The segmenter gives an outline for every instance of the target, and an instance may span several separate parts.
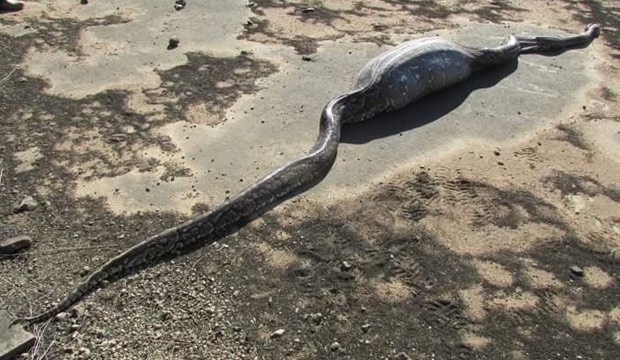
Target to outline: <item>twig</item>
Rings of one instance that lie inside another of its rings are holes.
[[[23,252],[15,254],[4,254],[0,255],[0,257],[14,257],[27,254],[34,255],[50,255],[63,252],[78,251],[98,249],[110,249],[117,248],[120,246],[110,245],[104,245],[100,246],[93,246],[79,247],[59,248],[46,251],[31,251]]]
[[[32,354],[32,359],[36,359],[37,353],[38,353],[41,346],[44,338],[44,334],[48,327],[51,322],[52,319],[48,319],[42,328],[36,335],[36,339],[37,339],[33,347]],[[53,339],[52,341],[52,345],[54,343]],[[39,357],[40,360],[43,357]]]
[[[0,80],[0,84],[1,84],[9,78],[17,69],[15,68],[13,68],[8,74],[1,79]]]

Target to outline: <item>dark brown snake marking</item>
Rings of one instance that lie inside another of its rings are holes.
[[[336,158],[342,124],[363,121],[383,112],[399,109],[432,92],[448,87],[469,77],[472,72],[513,61],[522,53],[535,53],[562,52],[571,48],[586,46],[599,35],[600,29],[598,25],[592,24],[587,26],[585,32],[576,36],[560,37],[512,36],[507,44],[499,47],[478,49],[465,47],[440,38],[428,38],[409,41],[380,55],[368,63],[359,74],[356,89],[336,97],[329,102],[322,111],[318,139],[308,154],[272,172],[233,198],[212,210],[178,226],[166,230],[132,247],[109,261],[92,273],[66,296],[64,300],[39,315],[16,319],[13,323],[34,323],[44,321],[67,309],[98,288],[106,281],[121,277],[129,272],[154,264],[158,260],[177,256],[181,253],[187,253],[234,232],[279,204],[309,189],[321,181],[329,172]]]

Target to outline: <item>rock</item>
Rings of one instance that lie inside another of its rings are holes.
[[[283,329],[278,329],[271,333],[270,337],[273,338],[278,338],[282,336],[285,332],[285,330]]]
[[[15,206],[14,212],[17,213],[28,211],[31,211],[35,209],[39,206],[39,203],[31,196],[26,196],[16,208]]]
[[[84,5],[88,4],[88,0],[81,0],[80,3],[80,4]]]
[[[337,342],[333,342],[330,346],[330,350],[333,351],[338,351],[340,349],[341,345]]]
[[[307,55],[302,55],[302,60],[305,61],[315,61],[314,57]]]
[[[82,270],[80,271],[80,275],[83,276],[84,276],[90,273],[91,272],[91,268],[88,266],[84,266]]]
[[[576,277],[581,277],[584,275],[584,271],[578,266],[575,265],[570,268],[570,270],[571,274]]]
[[[369,328],[370,330],[371,324],[363,324],[365,325],[361,325],[363,326],[361,327],[364,332],[368,332]]]
[[[86,310],[85,305],[81,303],[79,303],[70,309],[69,314],[71,318],[79,318],[83,316],[85,314]]]
[[[0,309],[0,360],[4,360],[13,359],[17,357],[21,354],[28,351],[34,344],[36,339],[34,335],[26,331],[20,326],[15,326],[9,327],[11,321],[11,317],[8,312]]]
[[[122,142],[126,141],[128,137],[127,134],[117,133],[119,134],[114,134],[109,137],[109,141],[112,142]]]
[[[323,316],[321,313],[312,313],[311,315],[310,313],[310,318],[314,324],[318,325],[321,323]]]
[[[341,270],[344,271],[348,271],[348,270],[352,269],[353,266],[348,262],[347,261],[343,261],[341,265]]]
[[[305,7],[302,9],[302,13],[310,13],[315,11],[315,8],[311,7]]]
[[[404,352],[397,353],[394,357],[395,360],[412,360],[412,359],[409,355]]]
[[[32,244],[32,240],[30,237],[23,235],[17,236],[5,240],[0,243],[0,253],[7,254],[15,254],[29,248]]]
[[[178,11],[182,9],[187,5],[185,0],[176,0],[175,2],[174,9]]]
[[[66,312],[60,312],[55,316],[55,320],[60,321],[64,321],[68,319],[69,318],[69,314]]]
[[[180,39],[178,37],[174,36],[169,39],[168,50],[169,48],[169,50],[177,48],[180,43]]]

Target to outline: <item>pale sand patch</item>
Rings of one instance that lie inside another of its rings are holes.
[[[162,95],[161,90],[159,92],[157,97],[150,97],[145,93],[149,92],[152,94],[156,90],[149,90],[133,89],[128,91],[128,96],[125,104],[128,110],[136,113],[149,116],[149,120],[154,121],[162,120],[166,117],[164,103],[169,102],[173,103],[177,100],[170,94]]]
[[[565,315],[568,322],[571,327],[576,330],[586,332],[600,330],[604,325],[606,317],[604,313],[598,310],[586,310],[578,311],[575,306],[568,306]]]
[[[523,310],[534,309],[538,305],[539,301],[539,297],[532,293],[527,291],[516,294],[511,294],[509,295],[502,292],[497,292],[498,296],[492,299],[488,306],[496,308],[500,308],[508,311]]]
[[[620,326],[620,306],[617,306],[613,308],[608,314],[609,321],[614,324]]]
[[[39,160],[43,158],[43,156],[40,151],[39,147],[31,147],[26,150],[14,153],[15,160],[21,163],[18,164],[14,172],[18,174],[20,173],[29,171],[34,169],[34,163]]]
[[[372,281],[371,285],[375,293],[378,297],[384,301],[390,302],[394,303],[408,301],[411,297],[411,288],[405,284],[397,280],[386,282]]]
[[[614,343],[618,346],[620,347],[620,330],[618,331],[616,331],[613,335]]]
[[[609,287],[613,285],[614,281],[613,277],[606,272],[599,268],[594,266],[590,267],[586,267],[584,270],[584,277],[585,281],[589,286],[600,289],[604,289]]]
[[[544,270],[536,267],[532,264],[526,264],[525,275],[526,279],[532,288],[538,289],[551,288],[560,288],[565,285],[558,281],[554,274]]]
[[[272,248],[269,244],[262,242],[257,245],[258,250],[265,258],[270,266],[279,269],[285,269],[294,264],[308,265],[309,262],[294,255],[293,253]]]
[[[492,342],[492,339],[470,332],[468,332],[462,335],[462,340],[464,344],[468,346],[477,351],[483,350],[486,346]]]
[[[499,264],[492,261],[488,261],[474,260],[473,264],[477,269],[480,276],[486,281],[492,285],[499,287],[507,287],[513,284],[514,280],[513,276],[506,268]]]
[[[466,254],[478,256],[495,253],[501,251],[511,251],[517,253],[525,252],[535,246],[547,241],[551,238],[561,235],[563,231],[553,226],[540,223],[528,223],[521,226],[517,229],[503,228],[498,228],[494,226],[487,226],[480,228],[465,227],[462,223],[448,221],[444,218],[435,216],[429,216],[421,220],[443,245],[444,245],[454,252],[460,254]]]
[[[70,127],[65,132],[65,136],[57,142],[53,149],[56,151],[70,153],[76,157],[91,154],[97,154],[97,156],[72,165],[64,161],[58,161],[59,164],[63,165],[79,178],[83,178],[112,171],[118,168],[118,164],[131,160],[133,155],[139,149],[135,146],[126,145],[123,152],[115,151],[114,146],[105,139],[99,131],[95,129],[87,130],[76,127]]]
[[[207,108],[206,104],[202,103],[198,103],[189,105],[183,115],[184,115],[185,119],[191,123],[200,124],[204,124],[210,126],[215,126],[221,124],[226,120],[215,112]]]
[[[285,242],[289,240],[291,237],[291,235],[287,232],[283,230],[280,229],[275,232],[274,238],[279,241]]]
[[[510,359],[515,360],[525,360],[530,359],[525,353],[523,350],[515,350],[510,352]]]
[[[465,289],[459,291],[459,295],[466,307],[466,313],[469,319],[475,322],[482,322],[487,316],[487,312],[484,306],[485,302],[484,297],[482,293],[482,285],[475,285],[475,286]]]
[[[584,130],[584,134],[594,143],[597,150],[604,153],[615,161],[620,163],[620,154],[617,150],[620,143],[620,122],[612,120],[602,119],[598,119],[590,124]]]

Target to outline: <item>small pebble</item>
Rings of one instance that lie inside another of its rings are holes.
[[[271,333],[270,337],[273,338],[278,338],[282,336],[284,334],[285,330],[283,329],[279,329]]]
[[[69,314],[65,312],[59,312],[55,317],[56,320],[59,321],[63,321],[69,318]]]
[[[185,0],[176,0],[175,2],[174,9],[178,11],[184,8],[187,4]]]
[[[26,196],[17,207],[14,208],[14,212],[16,213],[28,211],[31,211],[39,207],[39,203],[31,196]]]
[[[412,360],[412,359],[409,355],[404,352],[399,352],[401,353],[396,354],[394,358],[396,360]]]
[[[584,275],[584,271],[578,266],[575,265],[570,268],[570,270],[571,274],[577,277],[581,277]]]
[[[84,266],[80,273],[81,276],[84,276],[90,273],[91,272],[91,268],[88,266]]]
[[[29,248],[32,244],[32,239],[28,236],[22,235],[7,239],[1,242],[0,243],[0,253],[7,254],[14,254],[20,252]]]
[[[179,38],[175,36],[176,37],[171,37],[169,40],[168,49],[174,49],[178,47],[180,42],[180,40]]]
[[[337,342],[333,342],[330,346],[330,350],[333,351],[338,351],[340,348],[340,344]]]
[[[121,142],[126,141],[128,137],[127,134],[117,133],[119,134],[114,134],[109,137],[109,141],[112,142]]]

